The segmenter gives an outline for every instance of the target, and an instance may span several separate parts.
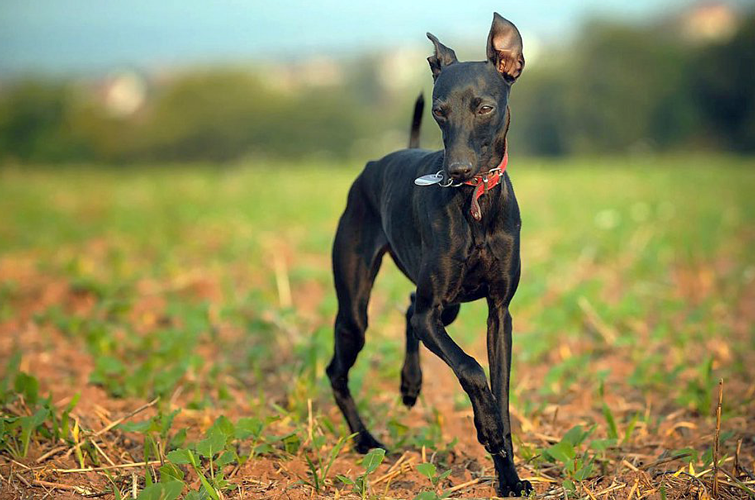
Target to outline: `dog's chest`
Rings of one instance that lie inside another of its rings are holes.
[[[457,301],[464,302],[478,299],[487,295],[491,285],[500,279],[501,275],[500,253],[500,249],[494,249],[487,245],[482,245],[473,248],[464,261],[461,278],[461,282],[458,293]]]

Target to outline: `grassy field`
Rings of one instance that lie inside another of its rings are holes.
[[[269,164],[228,168],[53,169],[0,171],[0,498],[177,498],[395,498],[490,497],[492,462],[475,440],[470,405],[447,366],[423,349],[425,384],[419,404],[410,412],[401,406],[398,390],[403,351],[403,315],[412,285],[386,260],[372,297],[366,347],[352,372],[351,388],[370,427],[391,449],[384,457],[376,452],[364,460],[351,449],[348,431],[334,403],[323,371],[332,351],[332,322],[337,306],[331,283],[329,249],[348,187],[361,166]],[[514,370],[511,395],[517,459],[522,476],[531,480],[542,498],[746,498],[755,496],[755,204],[755,160],[713,157],[652,160],[621,159],[545,163],[512,159],[510,172],[523,214],[523,279],[511,309],[514,320]],[[477,358],[485,361],[485,305],[466,304],[449,333]],[[713,470],[719,379],[724,379],[717,486]]]

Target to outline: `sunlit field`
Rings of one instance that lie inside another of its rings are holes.
[[[386,257],[371,300],[367,344],[351,374],[351,387],[369,428],[391,449],[387,454],[356,455],[324,374],[332,349],[332,323],[337,307],[330,270],[330,246],[349,186],[362,165],[268,163],[227,167],[52,168],[0,171],[0,498],[47,497],[161,498],[401,498],[488,497],[494,494],[492,460],[476,441],[470,404],[450,370],[426,349],[421,352],[425,383],[416,408],[403,408],[398,391],[404,344],[404,316],[412,286]],[[710,498],[755,497],[755,160],[725,157],[544,161],[511,159],[509,170],[522,211],[522,281],[511,308],[514,321],[514,363],[511,398],[516,456],[521,476],[533,482],[537,496],[551,498]],[[450,334],[485,366],[485,301],[464,305]],[[727,470],[714,485],[714,466]],[[719,433],[720,449],[714,453],[715,433]],[[723,398],[717,427],[719,392]]]

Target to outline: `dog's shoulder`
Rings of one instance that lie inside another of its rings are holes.
[[[438,151],[416,148],[409,148],[395,151],[385,156],[381,161],[385,161],[396,162],[406,164],[420,163],[426,161],[431,158],[442,156],[443,151]]]
[[[410,197],[414,187],[414,180],[419,176],[436,172],[442,168],[442,151],[434,151],[412,148],[395,151],[377,160],[368,161],[352,187],[352,196],[365,200],[373,207],[379,207],[384,197],[399,198]]]
[[[432,168],[438,164],[442,163],[442,159],[443,151],[433,151],[424,149],[412,148],[395,151],[378,160],[370,161],[365,165],[365,174],[382,176],[389,172],[392,175],[398,175],[402,174],[413,175],[425,169]]]

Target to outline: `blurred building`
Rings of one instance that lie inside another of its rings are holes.
[[[270,64],[266,66],[264,71],[257,72],[258,76],[264,80],[271,87],[287,91],[294,91],[303,87],[334,87],[344,84],[345,74],[342,62],[328,56],[318,55],[299,62],[289,62],[278,64]]]
[[[141,109],[145,104],[147,97],[147,82],[144,76],[132,70],[121,70],[111,74],[105,81],[100,88],[101,96],[104,108],[111,116],[119,118],[125,118],[132,115]]]
[[[739,24],[736,10],[730,4],[723,2],[707,2],[698,5],[683,13],[681,20],[681,28],[683,36],[690,41],[698,43],[706,43],[727,40],[736,33]]]

